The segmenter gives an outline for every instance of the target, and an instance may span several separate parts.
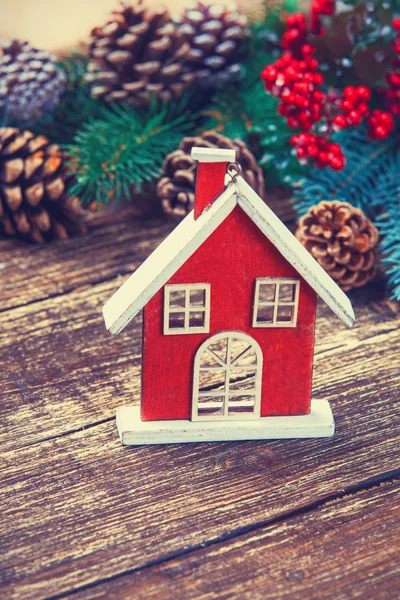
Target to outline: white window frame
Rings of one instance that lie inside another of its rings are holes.
[[[164,335],[177,335],[203,333],[209,333],[210,327],[210,283],[194,283],[192,284],[169,284],[164,286]],[[190,291],[203,290],[205,294],[205,306],[190,306]],[[185,292],[185,301],[183,307],[170,307],[170,298],[171,292],[178,292]],[[180,328],[171,328],[169,324],[169,316],[173,313],[184,313],[184,327]],[[204,325],[199,327],[189,327],[190,312],[204,312]]]
[[[295,328],[297,325],[297,320],[299,299],[300,283],[300,279],[286,278],[257,278],[256,280],[253,313],[253,327],[258,328]],[[290,284],[295,285],[295,296],[293,301],[279,301],[279,291],[281,285]],[[260,284],[271,284],[275,285],[275,299],[270,301],[260,300],[259,299]],[[261,322],[257,321],[258,310],[260,306],[273,306],[273,317],[272,322]],[[292,322],[281,322],[277,321],[278,306],[292,306]]]
[[[197,351],[195,355],[191,421],[209,421],[256,420],[260,418],[261,406],[261,394],[263,359],[262,351],[258,343],[250,336],[241,332],[235,331],[222,331],[210,337],[203,342]],[[238,361],[242,360],[250,349],[255,351],[256,357],[256,365],[241,366],[239,370],[244,370],[255,371],[254,388],[250,390],[230,391],[230,382],[231,370]],[[200,371],[211,371],[216,369],[223,370],[225,378],[225,383],[222,389],[214,391],[200,391]],[[202,396],[213,397],[223,397],[223,414],[219,415],[198,415],[199,400]],[[252,412],[235,414],[229,414],[229,400],[236,395],[254,397],[254,408]],[[213,342],[227,338],[227,363],[223,362],[217,355],[207,349]],[[243,340],[249,344],[249,348],[235,359],[232,364],[230,353],[231,343],[233,339]],[[210,352],[219,364],[217,367],[201,367],[201,359],[204,352]]]

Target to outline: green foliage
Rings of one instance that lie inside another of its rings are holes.
[[[387,273],[389,281],[389,285],[392,290],[392,297],[400,302],[400,211],[400,202],[395,205],[390,205],[383,214],[378,216],[375,223],[383,237],[380,245],[384,256],[383,261],[388,268]]]
[[[362,209],[374,222],[382,234],[381,247],[384,256],[383,260],[388,267],[389,284],[396,299],[400,300],[400,138],[398,133],[380,143],[369,140],[364,131],[342,131],[335,138],[342,146],[348,159],[344,171],[336,172],[327,169],[321,170],[312,169],[306,178],[301,179],[296,183],[294,203],[296,209],[301,216],[312,206],[323,200],[332,200],[336,199],[347,202]]]
[[[179,145],[182,137],[193,129],[194,117],[189,108],[190,98],[186,97],[175,104],[164,105],[155,102],[146,110],[135,109],[131,107],[113,105],[101,108],[96,117],[89,119],[74,137],[74,141],[66,149],[70,165],[76,177],[76,182],[69,190],[71,194],[79,196],[84,205],[94,201],[106,204],[129,196],[132,187],[141,192],[144,182],[150,182],[158,176],[165,156]]]

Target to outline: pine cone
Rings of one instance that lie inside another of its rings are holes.
[[[144,105],[148,104],[151,93],[165,101],[178,96],[193,82],[193,75],[183,71],[183,61],[189,50],[189,44],[185,43],[182,35],[171,21],[169,13],[164,9],[154,11],[144,8],[141,0],[136,0],[131,6],[122,4],[121,9],[112,13],[112,17],[105,26],[93,29],[89,43],[89,59],[87,80],[92,84],[91,96],[109,101],[125,100],[135,104]]]
[[[216,87],[239,77],[241,68],[237,61],[240,46],[246,36],[247,17],[227,7],[199,2],[192,8],[186,9],[182,16],[176,17],[174,21],[183,35],[185,40],[190,44],[191,48],[186,60],[186,70],[195,75],[197,81],[204,87]]]
[[[300,220],[296,234],[297,238],[344,291],[363,286],[375,276],[375,248],[378,242],[379,234],[377,229],[361,210],[345,202],[335,201],[323,201],[311,208]]]
[[[194,146],[210,148],[221,148],[236,149],[236,161],[241,165],[243,177],[260,196],[264,197],[264,180],[262,170],[257,163],[256,159],[243,142],[237,139],[232,140],[214,131],[207,131],[196,137],[187,137],[182,140],[178,149],[167,156],[164,162],[163,169],[165,176],[160,179],[157,186],[157,193],[165,213],[180,217],[184,216],[193,209],[195,194],[195,179],[197,163],[191,156],[191,150]]]
[[[0,109],[5,111],[8,116],[20,121],[24,121],[39,118],[46,112],[51,112],[58,104],[60,96],[65,89],[66,79],[64,72],[57,68],[54,57],[46,51],[33,48],[29,43],[16,40],[1,41],[0,50]]]
[[[67,238],[69,233],[84,231],[84,226],[80,222],[83,212],[78,198],[68,196],[65,190],[71,179],[64,164],[60,148],[54,144],[50,144],[45,136],[36,136],[28,131],[22,131],[12,128],[0,128],[0,230],[7,235],[18,235],[39,243],[55,238]]]

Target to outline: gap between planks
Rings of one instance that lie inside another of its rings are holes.
[[[332,503],[358,494],[363,493],[400,480],[400,469],[396,469],[362,481],[347,487],[340,492],[328,495],[316,501],[269,519],[234,529],[222,535],[192,546],[183,550],[171,553],[137,567],[119,572],[112,575],[58,594],[47,596],[42,600],[60,600],[91,589],[103,584],[118,580],[119,578],[141,572],[167,563],[176,559],[188,556],[207,548],[235,540],[250,533],[254,533],[258,530],[277,525],[295,518],[309,514]]]

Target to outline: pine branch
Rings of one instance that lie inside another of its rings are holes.
[[[149,182],[158,177],[165,155],[177,147],[183,135],[193,128],[194,116],[189,110],[189,96],[175,104],[165,105],[156,102],[147,110],[141,110],[126,106],[112,106],[102,108],[97,117],[89,120],[76,135],[73,142],[66,149],[70,164],[75,174],[76,182],[70,190],[71,194],[79,196],[82,202],[86,205],[93,201],[106,204],[112,201],[117,201],[124,197],[129,197],[132,187],[140,192],[145,182]]]
[[[388,267],[387,271],[389,287],[392,289],[392,298],[400,301],[400,202],[396,205],[390,206],[382,215],[378,216],[375,223],[383,237],[380,244],[383,254],[383,263]]]
[[[341,171],[334,171],[326,169],[312,169],[307,177],[299,179],[295,186],[294,206],[300,215],[304,214],[311,206],[322,200],[332,200],[336,199],[348,202],[360,208],[371,218],[380,213],[387,204],[389,197],[397,198],[398,191],[395,176],[396,151],[399,145],[398,135],[391,136],[382,142],[371,141],[366,135],[365,130],[352,131],[346,130],[334,136],[334,140],[342,145],[347,161],[345,168]],[[380,177],[382,173],[390,174],[386,182]]]

